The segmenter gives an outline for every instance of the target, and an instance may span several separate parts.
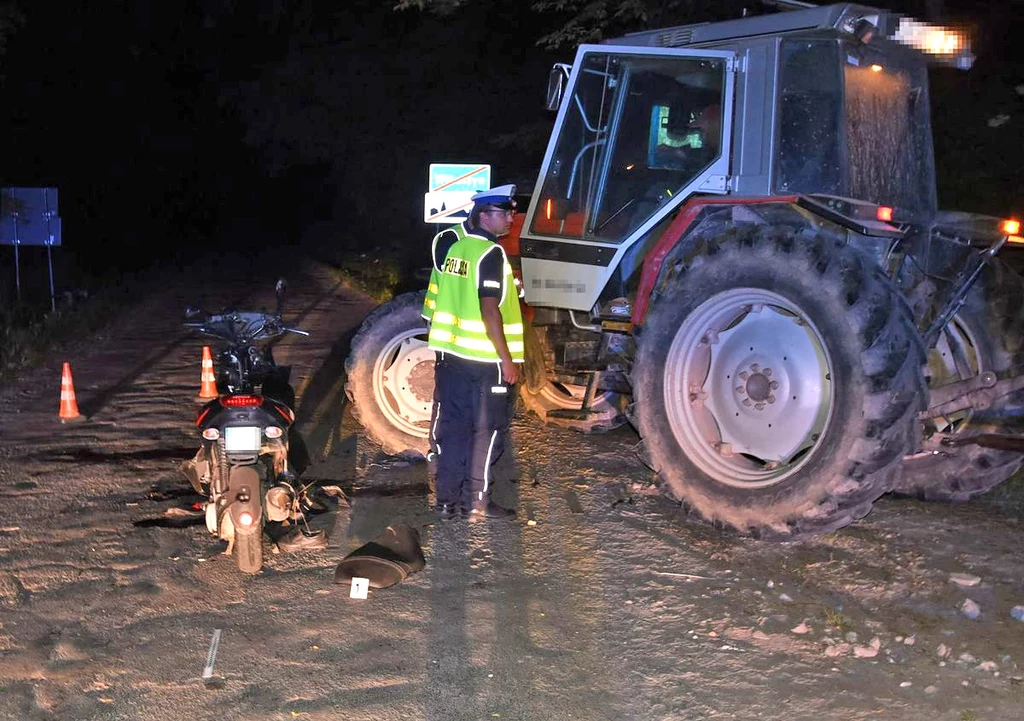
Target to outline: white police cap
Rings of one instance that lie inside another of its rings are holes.
[[[515,203],[513,197],[516,192],[516,186],[513,184],[508,184],[475,193],[470,199],[477,205],[487,205],[511,209],[515,207]]]

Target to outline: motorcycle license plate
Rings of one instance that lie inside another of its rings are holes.
[[[262,433],[260,427],[237,426],[224,428],[225,447],[226,451],[230,452],[235,451],[246,451],[255,452],[260,450]]]

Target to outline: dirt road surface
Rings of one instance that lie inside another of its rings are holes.
[[[188,302],[271,304],[272,277],[248,286],[242,273],[215,292],[192,277],[162,284],[103,332],[0,392],[0,719],[349,719],[653,719],[888,719],[954,721],[1024,719],[1024,626],[1010,611],[1024,602],[1022,505],[1004,493],[956,507],[884,498],[867,519],[838,532],[800,543],[776,544],[732,537],[680,517],[678,507],[650,490],[651,478],[632,452],[638,438],[628,429],[588,438],[519,417],[513,427],[514,447],[501,462],[497,498],[520,509],[518,522],[435,522],[429,508],[426,468],[384,457],[346,414],[342,368],[347,342],[372,304],[314,265],[291,272],[290,316],[313,336],[287,338],[275,349],[279,361],[294,365],[300,428],[316,461],[305,477],[343,489],[349,499],[312,520],[331,534],[327,550],[272,555],[259,575],[244,578],[203,525],[169,526],[163,514],[196,501],[176,466],[195,451],[193,428],[201,342],[180,329],[181,311]],[[401,584],[356,601],[332,579],[335,565],[344,555],[396,522],[419,528],[428,566]],[[79,403],[89,420],[64,426],[56,421],[60,363],[71,360]],[[222,631],[212,685],[201,678],[214,630]],[[961,608],[969,599],[981,610],[973,620]]]

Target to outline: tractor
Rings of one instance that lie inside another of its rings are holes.
[[[640,451],[666,493],[698,518],[760,537],[788,539],[835,530],[867,514],[875,500],[887,492],[959,502],[986,491],[1018,471],[1024,456],[1007,448],[1002,433],[1020,406],[1024,295],[1020,277],[995,256],[1008,243],[1023,243],[1018,222],[938,209],[929,111],[928,62],[969,68],[973,60],[964,34],[853,3],[816,7],[797,2],[798,10],[641,32],[578,48],[573,64],[554,66],[548,84],[548,105],[558,115],[525,216],[504,242],[522,276],[528,322],[522,403],[546,421],[592,433],[630,422],[641,437]],[[433,357],[419,313],[423,293],[402,295],[371,313],[355,338],[346,366],[348,396],[362,425],[390,453],[421,457],[426,450],[433,386]]]

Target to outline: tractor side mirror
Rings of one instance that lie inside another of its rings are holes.
[[[568,82],[571,66],[563,63],[556,63],[549,73],[546,101],[545,105],[546,109],[553,111],[557,110],[560,106]]]

